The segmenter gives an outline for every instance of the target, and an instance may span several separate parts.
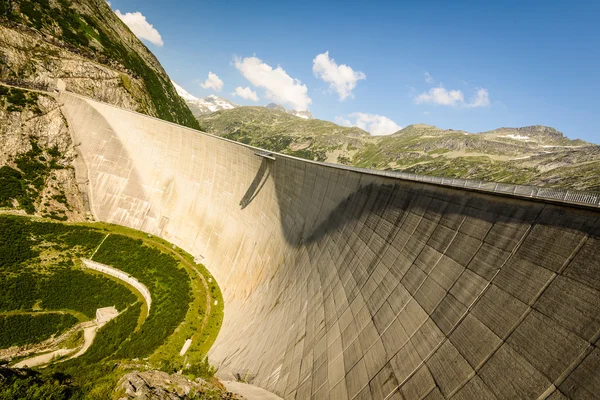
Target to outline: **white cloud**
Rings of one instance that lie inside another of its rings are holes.
[[[414,98],[415,104],[434,104],[448,106],[459,106],[472,108],[481,107],[485,107],[490,105],[489,94],[487,89],[479,88],[471,102],[466,102],[463,92],[460,90],[448,90],[440,86],[441,87],[432,88],[428,91],[420,94]]]
[[[223,82],[217,75],[212,72],[209,71],[208,76],[208,77],[204,82],[200,84],[201,87],[205,89],[212,89],[215,91],[220,92],[222,88],[224,83]]]
[[[335,118],[335,122],[344,126],[355,126],[367,131],[376,136],[385,135],[389,135],[398,131],[403,128],[390,119],[384,116],[358,112],[356,112],[348,115],[349,119],[339,116]]]
[[[429,84],[433,84],[435,81],[433,77],[428,73],[430,72],[425,72],[425,82]]]
[[[147,21],[145,16],[140,12],[127,13],[123,14],[117,9],[115,13],[131,30],[135,35],[141,39],[144,39],[158,46],[163,46],[163,41],[159,32]]]
[[[307,110],[312,101],[307,94],[307,87],[298,80],[291,77],[279,66],[273,68],[255,56],[242,58],[234,57],[234,65],[249,82],[257,87],[261,87],[265,89],[267,98],[277,103],[284,103],[299,111]]]
[[[487,90],[487,89],[482,88],[478,88],[475,96],[471,103],[467,104],[468,107],[486,107],[490,105],[489,94]]]
[[[415,99],[416,104],[425,104],[430,103],[442,105],[450,105],[455,106],[464,103],[464,96],[461,90],[451,90],[449,91],[442,87],[438,87],[436,88],[431,88],[428,92],[420,93]]]
[[[251,90],[249,87],[241,88],[243,87],[236,87],[235,91],[231,94],[234,96],[237,96],[242,98],[256,102],[260,99],[259,98],[256,92]]]
[[[344,126],[350,127],[354,126],[351,121],[341,116],[336,116],[335,119],[335,123],[339,125]]]
[[[346,64],[338,65],[333,58],[329,58],[329,54],[327,50],[326,52],[318,55],[313,59],[313,72],[315,76],[330,84],[330,90],[338,93],[340,100],[344,100],[348,97],[352,95],[352,90],[355,88],[358,81],[366,79],[366,76],[363,72],[355,71]]]

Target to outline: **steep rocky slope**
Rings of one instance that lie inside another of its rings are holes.
[[[78,188],[72,163],[77,156],[68,129],[67,123],[59,108],[59,104],[52,96],[0,85],[0,208],[18,208],[30,213],[62,220],[84,220],[86,216],[86,206]]]
[[[183,101],[177,94],[167,75],[156,58],[112,11],[104,0],[42,0],[38,1],[22,0],[0,1],[0,80],[25,87],[48,88],[58,78],[65,82],[67,90],[173,122],[192,127],[197,127],[197,123]]]
[[[38,93],[36,89],[51,92],[59,82],[66,84],[66,89],[95,99],[197,129],[197,122],[156,58],[112,11],[104,0],[9,0],[0,2],[0,208],[21,209],[29,213],[65,220],[83,220],[86,216],[85,202],[78,190],[72,165],[76,152],[68,131],[68,125],[60,110],[60,103],[49,93]]]
[[[454,130],[444,130],[424,124],[411,125],[391,135],[375,137],[358,128],[345,128],[329,122],[317,120],[305,120],[291,116],[281,111],[259,107],[241,107],[233,110],[224,110],[198,118],[202,128],[208,132],[256,146],[305,158],[375,169],[400,171],[439,176],[585,190],[600,191],[600,146],[578,140],[570,140],[560,132],[550,127],[534,126],[519,128],[503,128],[476,134]]]

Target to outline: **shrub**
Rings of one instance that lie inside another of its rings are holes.
[[[48,338],[52,335],[58,334],[75,325],[78,321],[75,317],[69,314],[42,314],[38,315],[32,314],[18,314],[10,315],[0,316],[0,348],[7,348],[13,346],[21,346],[25,344],[29,344],[38,343]]]

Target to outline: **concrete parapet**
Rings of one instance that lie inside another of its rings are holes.
[[[223,327],[209,355],[223,376],[241,375],[251,382],[285,398],[307,399],[522,398],[556,397],[593,398],[600,387],[600,251],[600,213],[596,207],[573,208],[559,199],[529,200],[507,193],[508,197],[486,192],[490,188],[463,188],[406,179],[390,174],[318,164],[276,154],[273,160],[255,155],[256,149],[62,92],[61,99],[87,168],[88,194],[93,212],[100,220],[132,227],[164,238],[202,259],[220,284],[226,305]]]

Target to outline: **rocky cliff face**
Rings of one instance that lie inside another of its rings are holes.
[[[156,58],[112,11],[104,0],[7,0],[0,3],[0,208],[17,208],[33,214],[64,220],[82,220],[86,218],[85,202],[78,190],[72,165],[76,155],[60,105],[50,93],[38,94],[35,89],[51,92],[59,80],[66,85],[66,90],[105,102],[190,127],[197,128],[198,124],[183,100],[177,94],[169,78]]]
[[[87,216],[85,201],[79,192],[72,164],[76,157],[66,121],[60,110],[60,105],[50,93],[37,93],[36,89],[52,92],[59,80],[66,86],[66,90],[121,107],[194,128],[199,126],[183,100],[179,97],[166,73],[156,58],[115,14],[104,0],[0,0],[0,208],[24,210],[28,213],[63,220],[84,220]]]
[[[147,95],[144,91],[142,82],[138,79],[133,79],[124,74],[43,40],[43,36],[38,32],[20,27],[13,29],[0,25],[0,80],[21,86],[46,89],[52,86],[57,79],[63,80],[67,86],[68,90],[132,110],[143,111],[143,104],[148,104]],[[125,87],[124,82],[128,82],[129,92]]]
[[[65,82],[67,90],[169,121],[196,128],[197,124],[186,104],[177,94],[168,76],[156,58],[112,11],[104,0],[42,0],[38,1],[22,0],[0,2],[0,80],[26,87],[47,88],[58,78]]]
[[[59,108],[59,104],[52,96],[0,85],[0,207],[21,209],[29,213],[61,220],[81,221],[86,219],[86,205],[79,191],[72,163],[77,156],[68,129],[67,123]]]
[[[217,399],[240,400],[243,398],[233,394],[224,389],[222,385],[199,378],[192,380],[178,374],[168,374],[161,371],[152,370],[140,372],[136,371],[128,373],[121,378],[119,382],[119,386],[115,390],[120,400],[139,399],[173,400],[180,399]]]

